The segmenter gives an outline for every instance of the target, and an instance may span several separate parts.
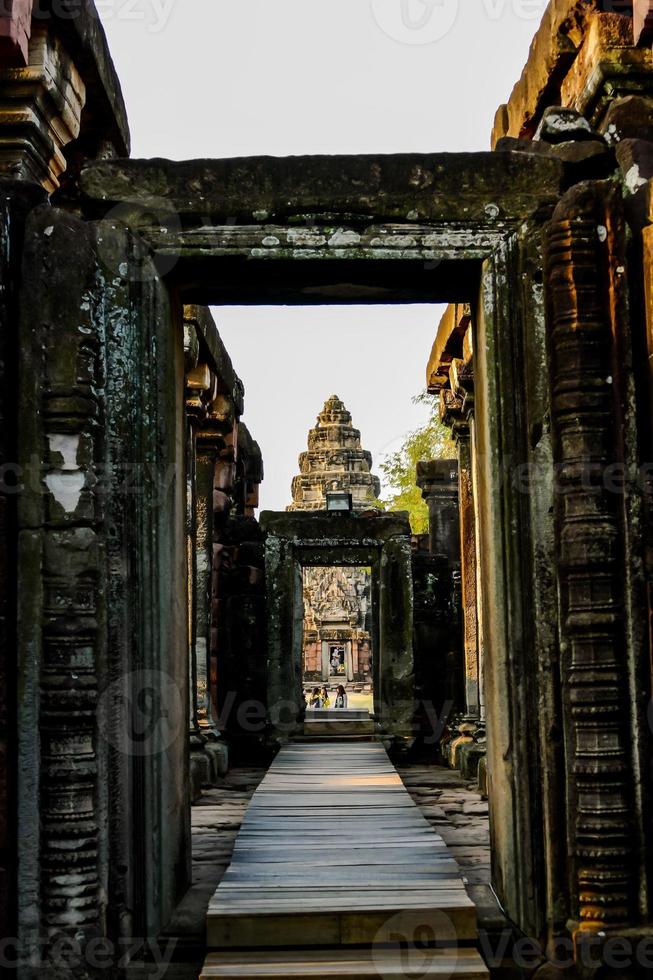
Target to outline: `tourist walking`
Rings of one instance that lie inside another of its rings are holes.
[[[330,703],[330,699],[329,690],[325,684],[322,689],[322,707],[326,709],[330,707],[331,701]]]
[[[334,707],[336,709],[347,709],[347,694],[343,685],[339,685],[337,690]]]

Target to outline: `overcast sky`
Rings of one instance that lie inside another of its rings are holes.
[[[477,151],[487,149],[495,110],[506,99],[526,60],[529,45],[546,5],[546,0],[96,0],[123,86],[131,127],[133,156],[177,159],[259,154]],[[441,310],[434,307],[223,308],[214,311],[224,340],[246,388],[245,419],[263,451],[267,471],[261,501],[264,509],[283,509],[290,500],[290,483],[309,429],[326,398],[335,392],[344,399],[376,460],[401,443],[402,436],[424,420],[425,408],[410,401],[423,388],[426,362]]]

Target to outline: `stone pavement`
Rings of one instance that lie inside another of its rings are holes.
[[[236,838],[252,795],[265,775],[267,769],[235,768],[229,772],[219,787],[204,790],[202,796],[191,808],[192,842],[192,887],[178,907],[167,929],[168,934],[184,936],[191,943],[204,945],[208,903],[217,885],[222,879],[230,862]]]
[[[460,867],[468,893],[477,906],[479,928],[492,932],[503,929],[506,921],[491,886],[491,868],[488,803],[479,793],[475,785],[463,780],[458,772],[443,767],[411,764],[396,767],[408,791],[427,819],[449,847]]]

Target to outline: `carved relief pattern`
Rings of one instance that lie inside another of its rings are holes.
[[[38,679],[40,748],[40,879],[41,925],[43,934],[52,941],[63,933],[80,938],[103,933],[105,881],[99,843],[103,793],[99,777],[101,733],[98,728],[98,698],[103,659],[104,628],[104,558],[97,529],[102,518],[101,501],[94,475],[102,450],[102,331],[94,317],[95,261],[92,232],[74,219],[52,212],[39,220],[49,231],[34,236],[44,244],[36,254],[32,302],[39,311],[31,313],[33,343],[43,380],[36,438],[41,441],[43,465],[31,504],[40,512],[42,551],[41,665]],[[61,264],[61,254],[76,255],[75,263]],[[57,270],[45,276],[41,270]]]
[[[632,862],[630,770],[627,733],[627,695],[620,539],[620,494],[606,488],[606,469],[614,460],[615,406],[611,379],[610,266],[614,241],[609,202],[599,185],[571,192],[558,208],[549,231],[547,281],[549,294],[556,463],[558,472],[557,541],[563,614],[560,637],[568,746],[571,774],[569,807],[570,843],[575,866],[577,913],[585,928],[628,921],[638,884]]]

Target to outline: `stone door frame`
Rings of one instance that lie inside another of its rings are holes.
[[[29,227],[47,244],[51,228],[70,228],[71,240],[92,239],[95,263],[80,294],[93,300],[88,313],[91,337],[128,322],[135,335],[146,337],[155,302],[161,304],[160,328],[170,340],[181,335],[183,303],[224,304],[471,302],[478,328],[476,405],[479,424],[481,546],[487,635],[488,741],[493,849],[501,896],[511,917],[537,936],[545,900],[542,845],[533,829],[543,825],[537,737],[546,745],[546,717],[532,723],[537,652],[533,654],[530,557],[523,541],[534,542],[527,501],[505,476],[525,458],[523,408],[514,397],[523,320],[543,317],[542,290],[522,275],[520,237],[525,224],[542,227],[565,185],[562,163],[520,152],[362,157],[260,158],[228,161],[107,161],[87,166],[80,179],[81,220],[47,205]],[[31,774],[42,770],[29,699],[35,684],[33,645],[41,614],[26,608],[18,653],[27,701],[18,707],[21,726],[21,800],[34,798]],[[41,400],[42,375],[28,364],[25,376],[34,378],[34,392],[27,390],[19,440],[26,458],[33,455],[47,474],[56,468],[31,420]],[[105,774],[112,761],[89,721],[89,736],[100,757],[85,789],[100,822],[105,819]],[[104,632],[92,633],[85,647],[89,675],[98,678],[100,694],[107,687]],[[155,359],[150,344],[143,386],[145,401],[164,391],[165,365]],[[55,304],[70,291],[67,276],[45,277],[34,255],[34,280]],[[102,503],[93,485],[87,489],[89,533],[96,535],[100,555],[110,542],[106,522],[97,522],[92,509]],[[145,900],[152,903],[152,929],[165,914],[174,886],[170,867],[165,908],[155,909],[161,888],[143,880]],[[79,343],[79,314],[65,313],[57,319],[60,338]],[[106,598],[102,578],[87,574],[88,600],[105,616]],[[107,895],[108,863],[102,850],[92,862],[99,892]],[[144,607],[134,627],[143,631],[156,668],[157,648]],[[147,547],[139,540],[136,545],[146,584],[153,585]],[[71,771],[87,766],[85,745],[71,745]],[[113,826],[108,837],[122,848],[138,837]],[[56,690],[40,689],[42,712],[58,707]],[[40,887],[34,853],[22,855],[37,894]],[[157,844],[147,840],[147,823],[141,829],[149,863],[157,868]],[[42,321],[26,303],[26,337]],[[25,541],[39,523],[25,510]],[[39,590],[47,591],[47,573],[39,572]],[[149,800],[147,787],[140,778],[135,789]],[[122,497],[113,495],[111,508],[121,507]],[[410,687],[410,671],[399,680]],[[25,928],[34,931],[26,913]]]
[[[374,709],[379,732],[398,745],[409,744],[413,737],[414,688],[412,634],[412,586],[410,528],[406,516],[380,514],[372,516],[318,512],[263,512],[261,522],[266,535],[266,576],[268,600],[268,716],[270,738],[283,743],[301,731],[303,718],[302,636],[303,616],[302,569],[308,567],[369,567],[371,571],[372,620],[373,664]]]

